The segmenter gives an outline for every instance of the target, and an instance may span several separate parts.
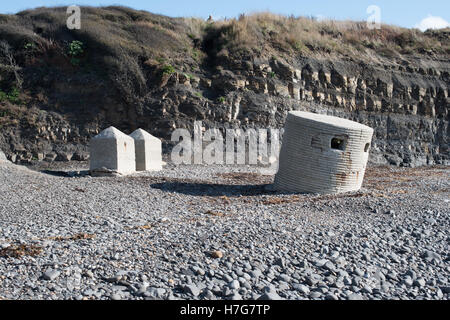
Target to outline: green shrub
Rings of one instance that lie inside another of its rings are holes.
[[[16,88],[15,87],[11,89],[9,93],[6,93],[0,90],[0,101],[8,101],[11,103],[17,104],[21,102],[20,101],[19,97],[20,91]]]
[[[27,51],[33,51],[35,48],[35,44],[33,43],[28,42],[24,45],[24,49]]]
[[[306,46],[300,41],[297,41],[293,43],[293,47],[296,51],[301,53],[305,51],[306,50]]]
[[[171,65],[164,65],[162,68],[162,74],[165,75],[170,75],[174,73],[175,73],[175,68]]]
[[[79,66],[81,62],[82,61],[78,58],[71,58],[70,60],[71,64],[75,66]]]
[[[84,53],[84,46],[83,42],[76,40],[74,40],[69,44],[68,49],[68,55],[70,56],[70,60],[71,64],[75,66],[79,66],[81,62],[80,58]]]
[[[158,57],[155,59],[159,64],[163,64],[166,60],[166,59],[162,57]]]
[[[69,44],[68,54],[72,57],[77,57],[81,56],[84,52],[84,45],[81,41],[75,40]]]
[[[193,49],[192,52],[192,57],[195,61],[199,62],[200,58],[200,51],[196,49]]]
[[[224,103],[226,99],[224,99],[226,98],[222,96],[218,98],[218,102],[220,103]]]

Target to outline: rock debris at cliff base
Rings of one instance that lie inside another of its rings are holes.
[[[136,174],[128,177],[93,178],[81,175],[72,178],[38,172],[4,162],[0,166],[0,298],[5,299],[344,299],[448,299],[450,290],[450,270],[448,245],[450,225],[450,183],[448,167],[409,168],[369,167],[362,190],[354,193],[329,195],[276,194],[265,187],[273,182],[273,176],[260,175],[256,167],[214,166],[168,166],[161,172]],[[82,171],[87,169],[86,164],[71,162],[48,170]]]

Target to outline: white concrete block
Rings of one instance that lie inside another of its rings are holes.
[[[372,128],[352,121],[336,117],[305,112],[294,111],[289,113],[286,121],[279,161],[279,169],[275,179],[274,186],[275,190],[294,192],[328,194],[360,190],[362,184],[367,163],[373,132]]]
[[[161,140],[153,136],[144,130],[142,129],[136,129],[130,136],[135,140],[135,144],[136,171],[157,171],[162,170],[162,145]]]
[[[136,171],[135,152],[135,148],[134,139],[113,127],[109,127],[90,140],[90,168],[91,172],[101,172],[112,171],[124,175],[132,173]]]
[[[0,162],[4,161],[2,162],[4,162],[8,161],[5,154],[4,155],[3,151],[0,150]]]

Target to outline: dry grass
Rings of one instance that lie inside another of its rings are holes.
[[[14,245],[0,250],[0,257],[4,257],[7,258],[9,257],[18,258],[22,256],[35,256],[39,255],[42,251],[42,247],[34,245],[30,245],[22,244],[20,245]]]
[[[129,228],[125,228],[128,230],[145,230],[150,229],[154,226],[153,225],[147,224],[145,225],[137,226]]]
[[[324,20],[320,22],[310,18],[278,15],[268,12],[264,12],[240,16],[239,18],[209,22],[196,18],[171,18],[125,7],[112,6],[103,8],[83,7],[83,22],[82,29],[78,31],[68,30],[65,26],[66,18],[65,7],[49,8],[41,8],[21,12],[16,15],[0,15],[0,36],[17,47],[32,41],[43,47],[53,40],[64,43],[73,40],[81,40],[90,48],[97,51],[99,58],[109,56],[120,61],[123,49],[126,59],[140,57],[137,61],[162,58],[174,63],[192,52],[200,43],[212,38],[218,54],[231,54],[242,49],[268,53],[301,53],[306,55],[321,52],[340,54],[360,55],[368,51],[374,51],[379,54],[423,53],[427,52],[449,54],[449,40],[447,36],[440,37],[440,32],[426,32],[385,25],[379,30],[369,30],[364,22]]]
[[[275,205],[291,203],[300,201],[300,197],[296,195],[295,195],[288,198],[272,197],[267,199],[262,202],[265,205]]]
[[[386,198],[392,195],[399,195],[413,192],[412,186],[417,185],[424,179],[446,179],[449,175],[448,167],[442,166],[431,166],[429,167],[411,168],[397,169],[399,168],[384,167],[368,168],[366,171],[363,187],[370,190],[377,190],[380,194],[384,194]]]
[[[272,176],[263,175],[256,173],[248,173],[244,172],[242,173],[236,172],[233,172],[229,173],[222,173],[217,175],[217,178],[224,179],[224,180],[229,182],[233,182],[233,184],[251,184],[258,185],[272,182],[273,178]]]
[[[235,19],[210,22],[195,18],[173,18],[117,6],[99,8],[82,7],[82,30],[69,30],[66,26],[66,7],[44,8],[22,11],[15,15],[0,15],[0,39],[6,41],[14,49],[16,62],[23,68],[25,74],[41,74],[43,78],[53,70],[69,73],[83,73],[96,76],[99,83],[107,81],[106,85],[116,89],[118,96],[131,106],[140,104],[147,93],[161,82],[161,68],[165,66],[182,73],[197,73],[206,65],[214,67],[225,64],[228,59],[251,61],[255,56],[291,60],[299,55],[308,56],[330,55],[335,56],[344,56],[371,61],[380,56],[392,57],[406,54],[423,55],[449,55],[449,30],[424,32],[385,25],[379,30],[369,30],[364,22],[340,21],[317,21],[304,17],[289,17],[265,12],[241,16]],[[84,53],[78,59],[80,65],[73,66],[68,51],[69,44],[74,40],[83,42]],[[0,88],[4,91],[12,86],[4,79],[0,84]],[[5,77],[0,70],[0,80]]]
[[[211,210],[207,210],[209,211],[205,212],[205,214],[219,217],[223,217],[225,215],[221,212]]]
[[[62,236],[52,237],[48,238],[48,240],[61,241],[69,241],[84,240],[88,240],[96,238],[96,235],[92,234],[81,233],[70,236]]]
[[[412,53],[426,53],[449,54],[449,37],[443,37],[442,43],[434,32],[424,33],[418,30],[407,29],[389,25],[382,25],[380,30],[369,30],[364,22],[323,20],[319,21],[303,17],[290,17],[278,15],[266,12],[249,15],[242,15],[237,19],[214,22],[214,28],[222,30],[221,36],[227,38],[221,52],[233,50],[238,47],[263,52],[277,51],[289,53],[297,52],[306,55],[321,52],[332,54],[361,55],[372,50],[379,54],[389,54],[394,55]]]

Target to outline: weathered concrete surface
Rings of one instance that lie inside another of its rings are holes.
[[[144,130],[142,129],[136,129],[130,136],[135,140],[135,144],[136,171],[157,171],[162,170],[162,145],[161,140],[153,136]]]
[[[134,139],[113,127],[109,127],[90,140],[90,168],[91,172],[112,172],[124,175],[132,173],[136,171],[135,156],[135,150]]]
[[[322,194],[356,191],[360,189],[363,181],[373,134],[373,128],[345,119],[306,112],[297,111],[288,113],[279,162],[279,170],[275,179],[275,189],[282,191],[314,193],[324,193]]]
[[[0,161],[7,161],[7,159],[4,153],[2,153],[4,152],[0,150]]]

